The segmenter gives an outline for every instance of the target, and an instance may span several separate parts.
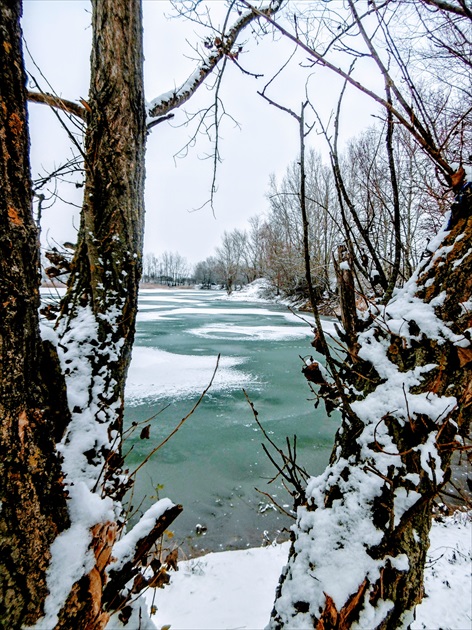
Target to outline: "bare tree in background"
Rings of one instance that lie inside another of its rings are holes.
[[[303,221],[301,216],[299,187],[300,177],[300,160],[298,159],[290,164],[283,178],[279,183],[272,177],[268,193],[269,209],[266,221],[267,236],[271,242],[271,247],[280,252],[274,259],[275,267],[267,265],[269,279],[277,279],[278,285],[286,295],[308,300],[310,298],[305,276],[304,243]],[[320,155],[311,150],[307,154],[305,163],[306,183],[306,210],[307,214],[310,263],[315,292],[319,299],[329,294],[334,278],[332,254],[339,239],[340,220],[338,202],[333,178],[330,167],[323,163]],[[273,243],[276,238],[278,243]]]
[[[229,232],[225,230],[220,247],[216,248],[215,256],[217,267],[217,272],[223,280],[228,296],[232,293],[236,285],[240,282],[244,264],[244,258],[247,241],[247,235],[243,230],[236,229]]]

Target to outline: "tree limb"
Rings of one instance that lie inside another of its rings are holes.
[[[64,99],[58,97],[48,93],[42,93],[27,91],[27,97],[28,101],[47,105],[54,108],[59,109],[76,116],[86,122],[86,107],[81,106],[71,101]]]
[[[343,78],[349,83],[381,105],[387,110],[390,110],[399,123],[406,128],[424,150],[449,180],[454,171],[431,140],[430,134],[426,131],[421,123],[412,113],[408,105],[404,99],[399,100],[402,107],[406,104],[405,115],[381,96],[353,78],[350,74],[326,59],[323,54],[318,52],[308,45],[304,43],[295,35],[291,33],[273,19],[272,15],[263,13],[253,6],[246,0],[242,0],[243,4],[262,17],[282,34],[293,42],[323,66],[331,70]],[[392,89],[396,86],[391,84]]]
[[[467,3],[460,0],[460,6],[455,5],[449,2],[446,2],[442,0],[422,0],[425,4],[436,8],[449,13],[453,13],[460,16],[464,17],[468,17],[472,19],[472,11],[468,8]]]
[[[186,102],[204,82],[224,56],[233,59],[235,54],[232,49],[240,33],[255,20],[261,17],[270,17],[278,11],[282,4],[282,0],[273,0],[267,7],[261,10],[250,8],[250,10],[241,16],[227,33],[215,38],[212,45],[213,50],[196,71],[178,88],[158,97],[151,102],[148,112],[150,118],[162,117]],[[149,128],[152,123],[147,123]]]

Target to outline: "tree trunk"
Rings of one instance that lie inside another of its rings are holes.
[[[77,500],[74,493],[79,482],[85,484],[89,493],[114,498],[117,522],[98,522],[94,528],[92,544],[96,558],[95,567],[74,586],[60,615],[58,627],[68,628],[71,623],[86,628],[101,628],[108,620],[109,614],[103,611],[102,593],[107,580],[106,571],[115,538],[123,526],[120,501],[128,486],[126,478],[122,473],[121,439],[124,402],[124,389],[135,331],[139,280],[141,275],[144,219],[144,168],[146,120],[143,84],[142,18],[140,0],[94,0],[92,19],[93,37],[91,63],[91,83],[87,111],[87,129],[85,143],[85,163],[86,179],[80,229],[68,287],[57,326],[59,354],[66,378],[72,418],[60,447],[72,504]]]
[[[59,464],[54,447],[54,423],[58,416],[68,416],[64,398],[56,393],[63,391],[60,376],[56,381],[54,394],[41,374],[61,373],[57,370],[57,357],[50,347],[43,349],[40,336],[38,314],[40,281],[38,231],[33,220],[26,107],[26,79],[23,63],[20,26],[21,1],[0,4],[0,24],[2,44],[0,50],[0,359],[0,627],[14,628],[33,623],[41,616],[47,591],[45,574],[50,556],[50,544],[68,523]]]
[[[126,487],[125,478],[114,473],[122,464],[120,448],[124,385],[133,342],[142,251],[145,126],[141,10],[140,1],[95,0],[93,8],[94,37],[85,162],[86,172],[85,196],[77,250],[57,332],[59,358],[51,342],[42,343],[39,328],[39,237],[32,215],[26,110],[26,82],[21,51],[20,2],[1,7],[2,46],[0,50],[1,122],[0,268],[1,428],[0,436],[1,494],[0,531],[0,626],[8,629],[32,624],[46,613],[44,623],[57,628],[102,628],[109,618],[101,599],[115,538],[123,525],[120,502],[111,503],[109,497],[120,498]],[[181,509],[171,505],[156,511],[154,535],[161,523],[170,522]],[[69,571],[77,553],[73,548],[78,541],[89,545],[89,555],[79,559],[82,575]],[[62,575],[67,580],[72,576],[70,591],[60,596]],[[61,440],[62,472],[53,442]],[[85,514],[90,505],[100,506],[95,517]],[[62,544],[55,553],[53,543],[63,531]],[[55,581],[47,582],[46,568],[56,573]],[[127,563],[127,570],[135,576],[139,569]],[[67,487],[69,519],[63,483]],[[150,540],[144,530],[143,539],[149,547]],[[147,562],[141,556],[135,563]]]
[[[333,255],[333,260],[339,294],[341,317],[343,332],[339,333],[341,340],[347,347],[348,352],[352,360],[356,355],[358,350],[357,337],[357,313],[354,277],[352,270],[352,260],[348,248],[344,245],[338,245],[338,259]]]
[[[295,627],[329,629],[363,628],[389,630],[408,626],[423,595],[423,570],[428,545],[433,500],[449,478],[451,454],[468,435],[472,403],[472,353],[470,339],[471,320],[470,301],[472,286],[472,185],[466,184],[452,208],[447,231],[430,246],[431,252],[402,290],[398,291],[385,307],[371,307],[371,323],[357,337],[359,349],[354,367],[347,357],[345,369],[340,372],[346,392],[350,391],[348,405],[344,405],[342,426],[337,434],[329,466],[323,474],[309,481],[306,493],[306,505],[299,509],[288,563],[281,577],[272,614],[271,628]]]
[[[73,450],[75,439],[79,444],[85,425],[91,431],[89,448],[82,455],[88,486],[92,489],[103,483],[107,488],[107,494],[120,499],[125,489],[113,472],[121,467],[120,439],[123,415],[123,393],[134,338],[139,279],[141,275],[144,214],[145,109],[144,105],[141,3],[137,0],[95,0],[93,4],[93,43],[91,63],[91,86],[88,103],[88,123],[85,147],[86,185],[76,252],[57,330],[60,340],[60,354],[69,387],[74,388],[86,371],[88,380],[82,387],[82,397],[71,403],[72,422],[64,442],[65,468],[68,464],[67,453]],[[80,362],[69,365],[68,359],[78,344],[80,345]],[[80,328],[85,320],[91,327],[90,336],[84,340]]]

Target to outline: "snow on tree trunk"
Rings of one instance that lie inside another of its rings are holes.
[[[21,50],[20,1],[0,8],[2,43],[0,50],[0,162],[2,186],[0,196],[0,310],[1,386],[0,477],[0,623],[1,627],[70,628],[104,629],[114,611],[121,610],[125,620],[132,613],[123,611],[148,583],[143,574],[156,541],[182,509],[167,499],[158,501],[124,537],[124,515],[120,500],[129,483],[122,471],[121,442],[124,386],[134,336],[143,241],[145,120],[141,7],[140,0],[94,0],[93,5],[93,52],[85,155],[86,187],[77,250],[57,329],[39,325],[39,239],[32,213],[26,110],[25,75]],[[165,568],[160,568],[151,580],[159,584],[165,578]]]
[[[449,478],[451,454],[468,434],[472,400],[471,370],[472,288],[472,185],[467,183],[460,192],[447,220],[445,229],[429,244],[427,253],[413,276],[403,288],[396,291],[386,306],[373,304],[363,322],[358,322],[358,351],[347,359],[340,373],[345,389],[341,427],[337,434],[329,465],[324,473],[308,481],[305,505],[299,508],[288,562],[281,577],[271,618],[270,628],[298,628],[339,629],[350,628],[391,629],[408,626],[423,595],[423,573],[434,497]]]
[[[49,390],[50,381],[41,375],[55,373],[54,353],[42,345],[39,329],[38,311],[39,301],[39,257],[38,232],[32,216],[32,194],[28,153],[29,149],[26,106],[26,78],[23,65],[20,25],[21,3],[12,1],[0,5],[0,190],[0,627],[16,628],[25,623],[33,623],[42,613],[42,607],[47,591],[45,574],[50,556],[49,546],[59,532],[69,524],[62,487],[60,466],[54,452],[54,425],[58,415],[67,415],[60,378],[56,381],[54,393]]]
[[[120,467],[121,459],[119,438],[122,426],[124,385],[134,336],[143,242],[144,206],[145,107],[143,91],[143,65],[141,8],[139,1],[96,0],[93,5],[91,76],[85,149],[86,182],[78,241],[67,292],[57,328],[59,351],[70,393],[69,398],[72,420],[62,446],[65,471],[70,466],[75,475],[81,467],[84,479],[92,491],[99,484],[116,483],[109,472]],[[88,445],[83,443],[84,429],[88,432]],[[101,471],[106,461],[105,478]]]

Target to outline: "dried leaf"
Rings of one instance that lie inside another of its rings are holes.
[[[135,593],[140,593],[148,584],[149,583],[142,573],[138,572],[134,580],[133,585],[132,592]]]
[[[170,582],[170,577],[165,568],[162,566],[158,573],[155,574],[151,580],[149,580],[148,586],[151,588],[162,588]]]
[[[149,439],[150,437],[150,424],[148,424],[142,429],[140,435],[140,439]]]
[[[92,544],[96,560],[96,566],[99,572],[104,572],[103,571],[110,561],[112,549],[116,536],[117,527],[115,523],[108,521],[106,523],[95,525],[92,529],[92,533],[93,537]]]
[[[453,188],[454,189],[455,189],[462,185],[464,179],[466,174],[465,170],[462,165],[456,172],[454,172],[451,176],[451,184]]]
[[[314,362],[305,366],[302,370],[303,374],[308,381],[321,385],[327,383],[321,372],[320,367],[318,362]]]
[[[178,571],[178,548],[176,548],[171,552],[169,553],[165,559],[165,563],[167,564],[167,568],[169,569],[173,569],[174,571]]]
[[[322,612],[316,627],[316,630],[323,630],[336,627],[338,620],[338,612],[336,608],[335,604],[332,598],[324,592],[326,600],[325,608]]]
[[[457,352],[461,368],[468,364],[472,362],[472,348],[467,348],[457,347]]]
[[[133,609],[129,606],[125,606],[120,612],[118,616],[119,620],[125,625],[127,624],[130,618],[133,611]]]
[[[362,583],[356,593],[350,597],[346,605],[339,612],[340,619],[339,620],[339,630],[349,630],[352,624],[353,618],[357,617],[357,613],[359,612],[359,606],[367,588],[368,582],[366,578]]]
[[[89,574],[89,592],[93,614],[94,616],[98,615],[101,609],[102,591],[102,580],[99,571],[94,567]]]

